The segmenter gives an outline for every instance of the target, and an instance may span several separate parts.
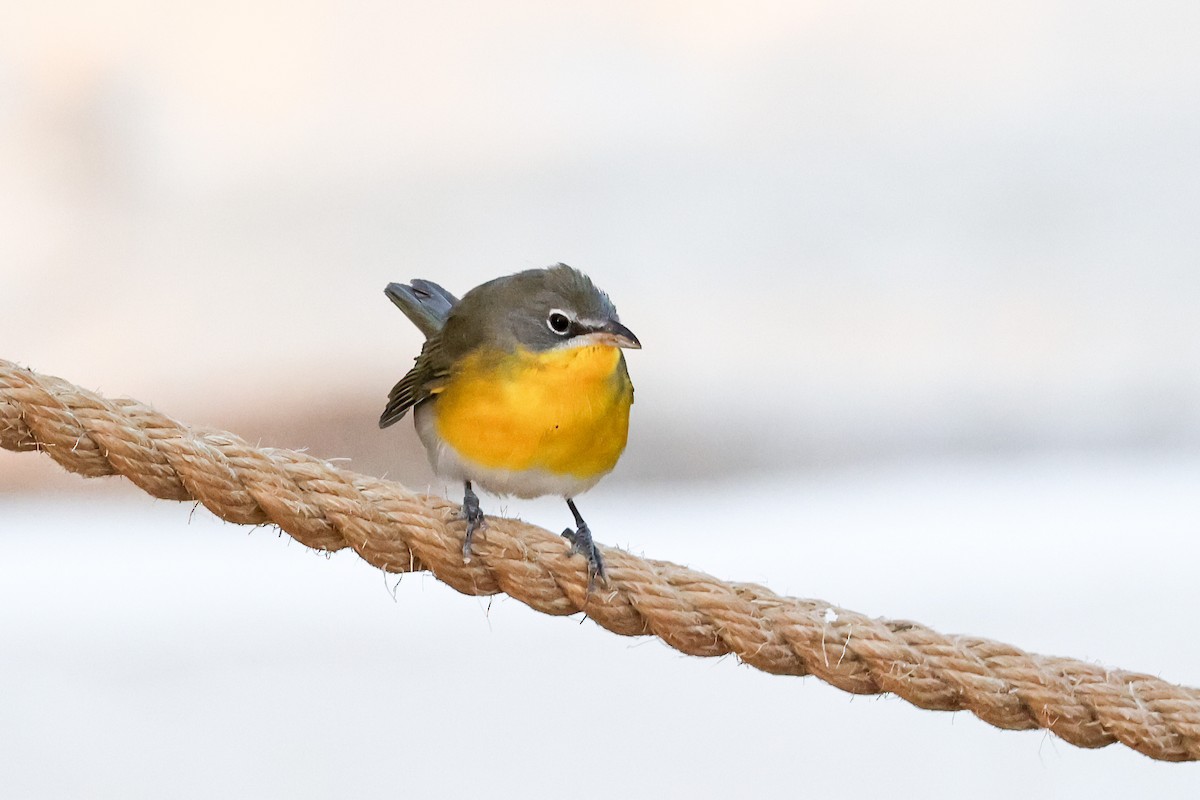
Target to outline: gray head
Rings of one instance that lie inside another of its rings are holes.
[[[501,345],[516,343],[530,350],[543,351],[592,343],[627,348],[640,348],[640,343],[631,331],[620,323],[615,307],[605,293],[596,287],[586,275],[564,264],[558,264],[549,268],[529,270],[489,281],[468,292],[452,310],[444,332],[447,343],[474,345],[485,342]]]

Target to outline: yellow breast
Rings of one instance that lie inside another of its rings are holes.
[[[436,429],[439,436],[462,456],[484,467],[515,471],[539,469],[555,474],[588,478],[610,472],[626,445],[629,413],[633,393],[619,348],[596,345],[538,353],[522,350],[512,354],[477,352],[461,360],[435,399]]]

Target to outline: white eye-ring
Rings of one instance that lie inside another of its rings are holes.
[[[571,323],[570,317],[563,311],[556,309],[552,309],[549,314],[547,320],[547,324],[551,331],[561,336],[565,335],[569,332]]]

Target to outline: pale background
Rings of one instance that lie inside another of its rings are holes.
[[[1198,684],[1200,656],[1193,625],[1200,546],[1200,6],[1193,3],[605,3],[84,3],[4,4],[0,29],[0,356],[114,395],[134,395],[177,417],[437,489],[410,430],[376,430],[383,399],[419,347],[419,336],[380,292],[387,281],[428,276],[459,292],[501,273],[564,260],[593,274],[646,345],[629,358],[638,393],[629,452],[615,474],[580,503],[600,540],[782,591]],[[387,581],[348,554],[319,559],[263,530],[249,535],[189,507],[153,502],[122,483],[65,477],[44,456],[0,452],[0,762],[4,797],[331,796],[410,792],[510,796],[697,793],[1071,797],[1186,796],[1200,783],[1196,765],[1159,765],[1116,747],[1086,753],[1037,733],[999,733],[968,717],[917,711],[894,699],[854,699],[812,680],[768,678],[728,661],[701,662],[499,601],[463,599],[423,576]],[[558,504],[486,501],[485,505],[558,529],[568,521]]]

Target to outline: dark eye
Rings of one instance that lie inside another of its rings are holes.
[[[557,334],[564,335],[569,331],[570,325],[570,320],[563,312],[556,310],[552,310],[547,319],[547,323],[550,329]]]

